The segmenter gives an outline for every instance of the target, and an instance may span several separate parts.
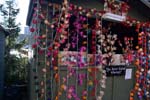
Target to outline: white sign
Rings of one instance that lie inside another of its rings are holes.
[[[132,77],[132,69],[126,69],[125,76],[125,80],[133,78]]]

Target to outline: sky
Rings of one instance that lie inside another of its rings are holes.
[[[28,12],[28,8],[29,2],[31,0],[16,0],[19,8],[20,8],[20,13],[19,13],[17,18],[17,22],[20,22],[21,24],[21,33],[24,33],[24,28],[26,25],[26,21]]]
[[[18,8],[20,9],[20,12],[17,16],[17,20],[16,18],[17,23],[21,23],[21,32],[19,33],[23,34],[24,32],[24,28],[26,25],[26,20],[28,12],[29,1],[31,0],[15,0]],[[5,0],[0,0],[0,4],[4,3]]]

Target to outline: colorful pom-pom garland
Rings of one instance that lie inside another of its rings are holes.
[[[90,95],[97,99],[97,100],[101,100],[104,95],[104,89],[106,86],[106,72],[103,68],[106,64],[110,63],[113,59],[111,58],[114,53],[113,51],[115,50],[114,43],[118,37],[115,35],[103,34],[102,30],[101,21],[101,17],[104,13],[104,11],[98,11],[94,9],[87,10],[81,7],[68,3],[67,0],[65,0],[61,7],[56,4],[48,4],[49,7],[53,8],[52,16],[52,20],[49,20],[48,16],[49,10],[45,11],[41,8],[42,2],[39,2],[35,8],[35,13],[33,14],[34,18],[32,21],[32,25],[30,28],[30,32],[34,34],[35,43],[31,47],[35,49],[36,54],[34,71],[36,83],[41,83],[36,85],[36,91],[38,95],[37,99],[38,98],[44,98],[50,100],[59,100],[65,91],[67,97],[65,98],[70,99],[74,98],[76,100],[88,100]],[[138,55],[139,59],[136,59],[136,64],[138,67],[136,74],[137,82],[134,89],[135,91],[131,91],[130,96],[130,100],[134,100],[134,95],[136,90],[140,99],[144,96],[149,97],[149,92],[146,87],[150,84],[149,80],[150,80],[149,62],[150,57],[146,58],[146,47],[141,47],[141,42],[146,44],[143,45],[150,44],[149,39],[147,44],[146,42],[147,40],[143,40],[143,33],[139,33],[139,40]],[[58,64],[59,56],[60,52],[60,48],[63,48],[63,50],[69,52],[65,56],[60,59],[65,65],[67,69],[67,73],[66,77],[61,77],[60,73],[60,69],[61,65]],[[94,63],[89,63],[88,58],[87,60],[88,54],[88,34],[92,34],[91,44],[92,44],[91,50],[93,55]],[[83,89],[81,98],[79,96],[77,86],[78,85],[82,86],[86,77],[87,79],[87,85],[86,89]],[[94,28],[90,27],[88,23],[88,19],[93,15],[98,16],[96,19]],[[69,20],[73,15],[78,16],[73,24],[75,29],[71,31]],[[53,83],[51,79],[55,79],[54,80],[58,86],[56,95],[53,94]],[[127,25],[130,23],[133,24],[140,22],[133,20],[135,19],[128,18],[128,22],[123,24]],[[69,84],[69,78],[73,77],[76,79],[76,85],[74,85]],[[126,44],[132,46],[132,38],[128,38]],[[82,74],[78,71],[85,68],[87,70],[87,74]],[[127,57],[128,63],[131,63],[133,60],[129,54]],[[42,29],[40,29],[40,25],[46,26],[45,27],[44,33],[40,33]],[[122,9],[123,13],[127,11],[128,7],[125,3],[120,6],[126,6],[126,9]],[[102,50],[102,48],[105,48],[106,55],[101,56]],[[41,56],[45,54],[44,62],[40,62]],[[38,72],[41,72],[43,77],[41,80],[38,76]],[[81,37],[83,40],[80,47],[78,42]],[[71,52],[69,48],[75,48],[73,49],[79,52]],[[48,34],[52,29],[51,37],[49,39]],[[97,72],[101,74],[101,78],[96,76]],[[149,24],[142,23],[141,26],[148,26]],[[97,91],[97,86],[100,85],[99,93]],[[131,48],[127,46],[126,51],[127,51]],[[40,69],[41,65],[45,68]],[[139,25],[136,30],[139,31]],[[50,78],[46,77],[50,74]],[[47,84],[47,80],[48,80],[50,84]],[[51,88],[48,91],[47,87]],[[59,15],[57,11],[60,11]],[[66,47],[62,47],[63,44]],[[108,62],[107,58],[110,58]],[[144,74],[145,71],[148,74]],[[91,89],[92,93],[89,92]],[[142,82],[144,78],[144,83]],[[61,84],[61,79],[63,81]],[[100,56],[98,59],[97,56]],[[148,32],[148,36],[150,36]],[[144,94],[143,92],[144,89]]]

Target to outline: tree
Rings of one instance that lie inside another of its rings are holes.
[[[1,23],[2,26],[10,32],[10,34],[6,39],[6,43],[5,56],[5,60],[6,76],[5,74],[6,78],[5,83],[11,84],[17,80],[22,80],[24,76],[22,74],[26,73],[21,70],[25,70],[26,64],[23,64],[26,62],[22,62],[26,58],[19,57],[15,55],[10,54],[10,51],[13,50],[17,50],[19,51],[25,43],[25,40],[20,43],[17,43],[17,39],[19,35],[20,29],[20,23],[16,23],[16,18],[19,12],[19,10],[16,5],[15,2],[15,0],[6,0],[5,3],[6,4],[1,4],[0,7],[0,13],[3,18],[3,21]],[[20,72],[22,72],[21,74],[20,76]]]

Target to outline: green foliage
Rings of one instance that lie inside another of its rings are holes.
[[[10,34],[6,39],[6,44],[7,52],[6,50],[7,55],[9,53],[11,49],[16,49],[16,40],[18,36],[20,31],[20,26],[19,28],[20,23],[16,23],[16,19],[18,12],[19,14],[19,10],[20,9],[16,8],[15,3],[15,1],[11,0],[8,1],[6,0],[6,3],[5,4],[0,6],[0,13],[3,18],[3,22],[2,23],[3,27],[9,31],[10,33]],[[18,49],[20,49],[19,47]]]
[[[26,81],[27,71],[27,60],[29,59],[19,56],[21,57],[18,57],[14,55],[11,55],[7,57],[6,66],[7,64],[6,68],[7,68],[6,72],[6,76],[5,81],[7,85],[14,83],[18,81],[22,81],[25,82]]]
[[[25,44],[25,41],[27,40],[24,40],[19,43],[17,43],[17,39],[19,35],[20,29],[20,23],[16,23],[16,18],[19,12],[19,10],[16,5],[15,2],[15,0],[6,0],[5,3],[6,4],[1,4],[0,7],[0,14],[3,18],[3,21],[1,23],[2,26],[10,32],[10,35],[6,37],[6,41],[5,56],[5,63],[6,73],[5,77],[6,76],[5,80],[6,84],[10,84],[18,80],[25,80],[26,74],[26,68],[27,62],[27,58],[19,57],[16,55],[11,55],[10,52],[11,50],[15,50],[19,51]]]

